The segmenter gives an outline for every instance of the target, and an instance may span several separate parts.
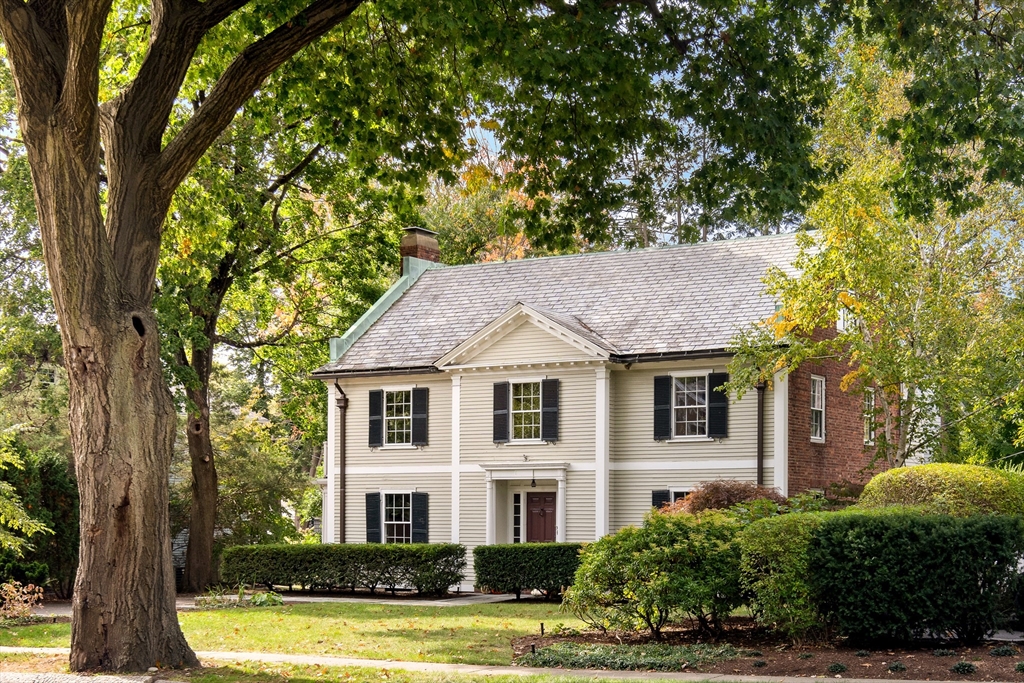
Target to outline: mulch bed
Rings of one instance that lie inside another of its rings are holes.
[[[1019,652],[1014,656],[991,656],[990,650],[1007,642],[987,643],[970,648],[937,641],[924,641],[897,648],[883,648],[848,644],[844,639],[837,639],[830,643],[798,646],[777,635],[756,627],[750,618],[731,618],[724,636],[718,642],[730,644],[742,652],[743,656],[694,670],[702,673],[831,678],[866,678],[899,680],[1024,681],[1024,673],[1015,672],[1015,664],[1024,661],[1024,643],[1012,644]],[[537,635],[517,638],[512,641],[514,660],[531,650],[531,646],[539,648],[559,642],[598,643],[613,644],[654,642],[644,634],[585,632],[578,635]],[[709,642],[694,630],[682,628],[665,630],[665,642],[679,645]],[[959,661],[969,661],[977,667],[976,673],[965,675],[951,672],[949,668]],[[846,666],[847,671],[838,675],[827,672],[829,664],[840,663]],[[896,661],[907,667],[905,671],[892,672],[887,668]],[[934,656],[936,648],[954,651],[955,656]],[[749,656],[753,650],[762,654]],[[765,662],[760,666],[755,666],[755,662]]]

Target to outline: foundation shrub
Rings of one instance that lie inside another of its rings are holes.
[[[722,619],[742,603],[739,577],[740,551],[735,537],[741,525],[735,518],[720,512],[708,511],[695,515],[654,510],[646,517],[642,527],[628,527],[584,547],[574,583],[565,596],[565,607],[585,622],[601,629],[648,630],[655,639],[660,639],[664,626],[675,618],[689,617],[706,633],[719,634],[722,630]]]
[[[518,600],[523,591],[536,589],[542,591],[549,597],[559,595],[563,589],[571,585],[580,562],[581,543],[518,543],[479,546],[474,549],[474,569],[477,585],[484,589],[505,593],[514,593]]]
[[[860,496],[857,507],[865,509],[893,506],[916,506],[929,513],[964,517],[980,514],[999,514],[1016,515],[1024,511],[1024,474],[1016,472],[974,465],[937,463],[926,465],[891,469],[872,478]]]
[[[826,515],[810,539],[807,555],[808,579],[822,615],[834,620],[839,631],[858,641],[885,640],[904,640],[930,632],[951,633],[965,643],[976,643],[989,632],[1007,624],[1012,615],[1018,568],[1024,557],[1024,520],[1019,517],[985,515],[963,518],[941,515],[923,515],[917,512],[897,511],[872,514],[844,513]]]
[[[781,505],[786,502],[786,498],[780,495],[774,488],[759,486],[753,483],[731,480],[718,480],[701,483],[684,498],[665,508],[669,511],[674,512],[684,511],[693,514],[706,510],[723,510],[738,504],[758,500],[769,500]]]
[[[819,612],[815,595],[809,582],[808,548],[814,533],[824,523],[827,513],[792,513],[761,519],[750,524],[738,534],[737,539],[741,552],[740,581],[752,613],[759,624],[781,632],[797,642],[828,635],[828,622]]]
[[[224,550],[220,574],[226,583],[271,586],[301,586],[305,588],[334,589],[369,588],[373,593],[379,588],[392,591],[399,587],[412,588],[425,595],[444,595],[449,587],[463,580],[466,563],[465,547],[457,544],[284,544],[274,545],[233,546]]]

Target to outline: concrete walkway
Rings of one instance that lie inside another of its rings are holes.
[[[616,680],[656,680],[697,682],[708,681],[747,683],[809,683],[810,677],[781,677],[671,672],[617,671],[586,669],[580,670],[483,665],[396,661],[314,655],[298,655],[246,652],[200,652],[196,655],[207,665],[217,662],[261,662],[283,664],[341,667],[365,667],[380,670],[397,670],[430,673],[442,673],[464,675],[472,680],[494,676],[511,675],[527,677],[537,675],[573,676],[591,679]],[[9,674],[0,672],[0,683],[79,683],[85,679],[69,674]],[[87,679],[91,683],[159,683],[159,673],[148,677],[136,678],[132,677],[94,676]],[[0,647],[0,653],[53,655],[70,653],[67,648],[34,648]],[[838,678],[847,683],[879,683],[881,679]],[[899,683],[927,683],[924,681],[906,680]]]
[[[391,598],[383,595],[379,596],[354,597],[348,596],[323,596],[283,595],[284,604],[323,603],[351,603],[427,607],[445,607],[495,603],[514,600],[514,594],[463,593],[442,599],[425,599],[411,598],[405,599]],[[33,613],[40,616],[49,616],[70,617],[72,612],[70,601],[48,601],[36,608]],[[181,597],[176,600],[176,606],[179,611],[196,610],[195,597]],[[524,595],[522,599],[530,599],[531,596]],[[226,598],[233,599],[229,594]]]

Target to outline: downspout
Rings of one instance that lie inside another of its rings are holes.
[[[336,404],[338,411],[337,437],[338,471],[338,481],[337,488],[338,496],[339,514],[338,543],[346,543],[345,535],[346,468],[346,434],[345,430],[348,399],[339,384],[335,382],[335,387],[337,391]]]
[[[757,486],[764,486],[764,409],[766,382],[762,381],[756,385],[757,393],[757,412],[756,429],[757,433],[756,448],[756,458]]]

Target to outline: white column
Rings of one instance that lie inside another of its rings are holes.
[[[596,400],[595,469],[595,538],[599,539],[609,533],[609,509],[610,505],[609,490],[610,411],[610,371],[605,365],[596,369],[596,385],[595,390]]]
[[[557,477],[556,515],[556,542],[566,542],[566,480],[564,471]]]
[[[774,480],[775,486],[783,496],[788,496],[788,432],[789,422],[788,379],[786,370],[781,370],[773,376],[773,395],[774,399],[773,412],[774,444],[773,442]]]
[[[460,533],[460,440],[461,380],[461,375],[455,374],[452,377],[452,396],[451,419],[452,426],[451,445],[452,450],[451,459],[452,470],[451,475],[451,543],[459,543]]]
[[[325,384],[327,391],[327,435],[326,452],[324,462],[324,475],[327,480],[326,493],[321,515],[322,534],[322,543],[337,543],[338,536],[335,531],[336,517],[338,513],[337,468],[335,447],[337,431],[337,410],[335,397],[336,389],[330,384]]]
[[[490,472],[486,473],[486,499],[485,524],[486,528],[485,535],[485,544],[490,545],[495,544],[496,534],[495,495],[494,494],[494,481]]]

